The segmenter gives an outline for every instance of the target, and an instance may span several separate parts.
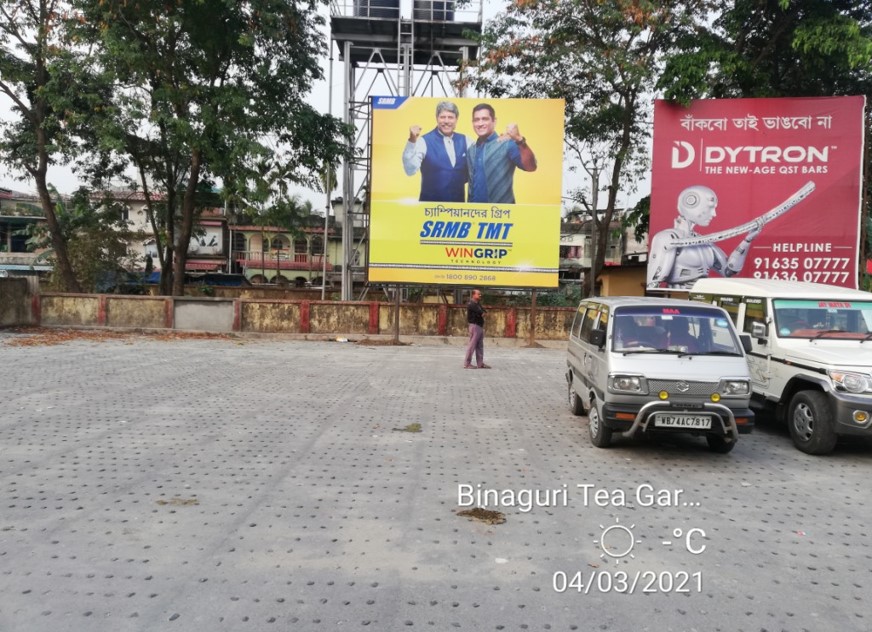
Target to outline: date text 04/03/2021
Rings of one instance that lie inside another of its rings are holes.
[[[557,571],[552,575],[552,588],[557,593],[577,593],[581,594],[602,593],[632,594],[671,593],[682,594],[701,593],[703,589],[703,576],[701,571],[692,572],[684,571],[623,571],[592,570],[571,572]]]

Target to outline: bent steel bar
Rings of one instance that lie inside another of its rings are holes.
[[[783,214],[795,206],[814,191],[815,185],[814,181],[809,181],[795,193],[779,205],[756,218],[739,226],[725,230],[720,232],[674,240],[667,245],[669,249],[713,243],[734,237],[747,232],[757,227],[761,227]]]

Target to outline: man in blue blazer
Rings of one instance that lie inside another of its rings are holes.
[[[421,135],[422,128],[416,124],[410,127],[408,140],[403,152],[403,163],[406,174],[412,176],[420,170],[421,178],[420,201],[461,202],[466,201],[465,186],[468,175],[466,154],[467,144],[465,135],[455,132],[460,111],[454,103],[447,101],[442,101],[437,104],[436,113],[436,126],[431,132]]]

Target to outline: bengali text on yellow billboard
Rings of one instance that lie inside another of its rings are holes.
[[[556,287],[558,275],[564,108],[563,100],[372,97],[372,159],[369,273],[370,282],[413,283],[529,287]]]

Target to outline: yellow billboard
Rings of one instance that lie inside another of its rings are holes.
[[[563,100],[437,98],[372,96],[372,149],[370,239],[368,275],[371,282],[445,284],[528,287],[557,287],[558,279],[564,108]]]

